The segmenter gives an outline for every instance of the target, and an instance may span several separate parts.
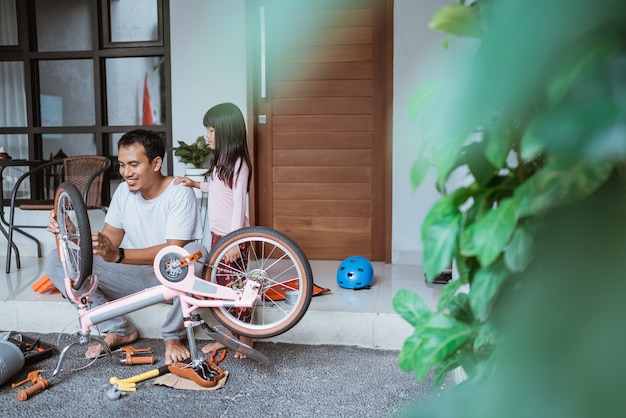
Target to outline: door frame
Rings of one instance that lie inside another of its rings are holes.
[[[383,189],[384,201],[372,208],[378,213],[372,218],[383,219],[382,224],[372,224],[372,236],[384,237],[382,243],[373,243],[372,251],[373,259],[384,259],[385,263],[391,263],[392,243],[392,223],[393,135],[393,48],[394,0],[375,0],[378,11],[374,16],[385,21],[380,23],[386,32],[374,37],[374,51],[383,51],[384,59],[374,61],[376,80],[385,86],[374,86],[379,91],[384,92],[384,98],[375,102],[376,111],[385,120],[381,128],[372,133],[385,139],[381,141],[380,158],[373,159],[373,164],[382,164],[384,176],[376,180]],[[258,197],[260,193],[272,192],[259,190],[256,172],[260,169],[258,162],[263,160],[266,156],[260,155],[256,146],[259,114],[264,114],[264,110],[259,111],[255,98],[259,93],[258,82],[260,74],[255,65],[261,59],[259,51],[262,40],[257,36],[261,30],[257,12],[261,0],[246,2],[247,50],[247,118],[249,151],[254,166],[249,195],[249,217],[251,225],[255,225],[265,216],[268,209],[260,207]],[[261,126],[265,129],[272,129],[270,117],[266,124]],[[271,177],[271,172],[263,174]]]

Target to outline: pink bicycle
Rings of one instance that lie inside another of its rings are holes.
[[[90,334],[92,327],[114,317],[130,313],[155,304],[179,298],[191,356],[190,366],[201,364],[195,345],[194,327],[202,326],[213,339],[264,364],[269,364],[267,357],[258,351],[240,342],[233,333],[257,339],[273,337],[288,331],[302,319],[310,304],[313,288],[312,272],[308,260],[298,245],[282,233],[265,227],[247,227],[227,235],[210,250],[209,260],[204,279],[197,277],[194,265],[200,254],[190,254],[181,247],[169,246],[159,251],[154,261],[154,271],[161,284],[90,309],[90,295],[97,285],[98,279],[92,272],[93,259],[89,218],[81,194],[73,184],[65,182],[57,188],[54,205],[60,232],[57,236],[57,249],[66,274],[65,282],[68,298],[77,305],[80,327],[77,340],[66,346],[61,352],[53,377],[59,372],[68,349],[75,344],[83,345],[93,341],[99,342],[112,354],[100,336]],[[220,323],[209,327],[197,311],[206,307]],[[233,247],[239,250],[239,260],[234,263],[226,263],[223,258]],[[219,276],[228,276],[231,280],[228,286],[218,284]],[[240,317],[241,308],[249,308],[246,318]],[[291,290],[289,300],[278,296]]]

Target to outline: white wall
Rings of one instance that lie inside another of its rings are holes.
[[[173,144],[180,140],[190,143],[206,132],[201,120],[208,108],[223,102],[233,102],[246,116],[247,84],[246,38],[246,25],[245,0],[187,0],[183,1],[174,0],[170,1],[171,29]],[[175,160],[174,165],[174,175],[182,175],[186,166]]]
[[[243,113],[247,114],[246,25],[245,0],[171,0],[171,9],[173,141],[191,142],[204,132],[202,117],[211,106],[227,100],[239,106]],[[417,132],[407,113],[410,96],[424,81],[430,81],[441,72],[433,64],[452,60],[455,53],[453,48],[445,50],[442,45],[444,35],[428,29],[427,24],[434,12],[444,5],[454,3],[447,0],[395,0],[393,136],[393,202],[392,225],[392,260],[394,264],[421,264],[423,248],[420,238],[420,226],[426,214],[438,195],[434,188],[434,178],[429,178],[414,194],[411,189],[409,171],[417,152]],[[34,244],[20,245],[24,257],[36,255]],[[174,165],[174,175],[183,175],[185,166],[176,161]],[[54,241],[43,231],[35,231],[43,234],[48,249],[54,248]],[[95,221],[93,228],[99,228],[100,221]],[[46,217],[41,217],[40,222],[45,222]],[[17,242],[26,242],[18,237]]]
[[[408,110],[411,95],[419,88],[422,83],[434,81],[442,75],[441,66],[453,58],[453,42],[448,50],[441,45],[446,35],[428,29],[428,22],[437,10],[444,5],[455,3],[445,0],[394,0],[394,74],[393,129],[393,203],[392,226],[392,263],[397,264],[422,264],[423,247],[420,236],[421,225],[428,211],[439,195],[434,186],[435,180],[433,175],[427,178],[414,193],[410,181],[410,169],[417,156],[419,137],[415,123],[409,119]]]

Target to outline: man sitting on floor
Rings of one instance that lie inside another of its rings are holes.
[[[120,184],[113,195],[101,232],[92,232],[93,254],[93,273],[99,276],[98,285],[92,295],[93,306],[97,306],[159,284],[153,269],[154,258],[161,249],[168,245],[184,247],[191,254],[201,249],[206,259],[206,249],[194,240],[202,238],[202,228],[198,206],[193,190],[183,185],[174,185],[172,176],[164,176],[161,171],[165,150],[164,141],[156,132],[135,129],[123,135],[118,143],[119,172],[125,181]],[[179,301],[176,297],[161,330],[165,345],[165,364],[184,360],[190,356],[190,351],[180,340],[186,335]],[[106,332],[105,343],[111,348],[132,343],[139,337],[138,331],[126,317],[122,316],[98,324],[100,330]],[[46,259],[45,271],[57,288],[65,294],[65,275],[56,249]],[[87,348],[86,357],[91,358],[99,355],[104,349],[98,344]],[[60,231],[52,210],[47,230],[55,234]],[[124,239],[125,248],[120,247]]]

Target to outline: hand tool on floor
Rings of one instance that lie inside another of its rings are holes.
[[[149,364],[154,364],[156,360],[154,355],[153,355],[150,347],[139,349],[132,346],[125,346],[120,348],[113,350],[112,351],[113,356],[117,358],[120,363],[128,365]],[[102,353],[99,357],[109,356],[107,353]]]
[[[28,373],[27,378],[19,382],[12,384],[11,388],[16,388],[30,382],[31,386],[25,389],[19,390],[17,393],[17,397],[19,401],[23,401],[27,400],[30,396],[44,390],[48,387],[48,381],[40,375],[40,370],[36,370]]]
[[[130,388],[134,388],[136,383],[156,377],[169,372],[168,365],[160,367],[128,378],[120,379],[118,377],[114,376],[110,378],[109,383],[113,385],[118,384],[121,390],[127,390],[122,387]]]
[[[107,397],[112,400],[116,400],[120,398],[122,395],[126,395],[128,391],[135,391],[134,384],[133,385],[132,389],[128,390],[120,389],[118,384],[116,383],[107,392]]]
[[[155,364],[155,357],[152,353],[150,347],[142,349],[137,349],[132,346],[126,346],[119,349],[121,351],[125,353],[125,359],[119,361],[127,365],[146,364]]]
[[[220,350],[213,351],[213,352],[208,360],[198,360],[188,363],[173,363],[168,368],[170,372],[177,375],[191,380],[197,384],[206,388],[215,386],[225,375],[223,370],[217,365],[226,357],[227,349],[221,349],[221,353],[218,359],[216,359],[217,354]]]
[[[110,378],[109,383],[113,385],[118,385],[119,389],[125,391],[129,388],[134,391],[135,383],[157,377],[167,373],[172,373],[192,380],[198,384],[205,387],[211,387],[216,385],[218,381],[224,377],[224,372],[217,364],[223,360],[227,353],[227,349],[221,349],[213,352],[208,360],[197,360],[191,361],[190,359],[164,366],[124,379],[120,379],[115,376]],[[216,359],[218,352],[220,352],[220,356]]]
[[[167,365],[128,378],[120,379],[118,377],[114,376],[110,378],[109,383],[114,386],[107,392],[107,396],[111,399],[114,400],[118,399],[121,394],[125,394],[128,392],[136,392],[136,383],[155,377],[156,377],[169,372]]]

